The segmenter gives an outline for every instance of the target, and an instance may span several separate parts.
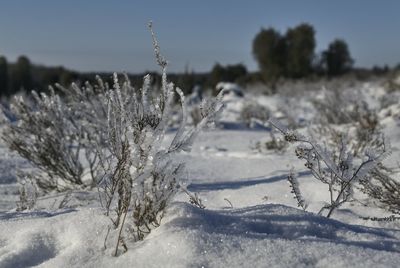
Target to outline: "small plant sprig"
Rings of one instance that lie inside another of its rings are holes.
[[[286,141],[293,143],[300,143],[295,150],[296,156],[300,159],[305,160],[305,165],[311,172],[314,177],[321,182],[328,185],[330,199],[330,203],[322,207],[319,212],[320,216],[326,210],[328,210],[326,217],[330,217],[335,210],[352,198],[354,183],[359,180],[365,178],[369,172],[389,154],[384,145],[380,152],[375,152],[371,150],[366,150],[365,156],[358,165],[354,163],[353,154],[347,148],[346,140],[342,137],[338,148],[333,148],[337,150],[337,154],[319,145],[317,142],[310,140],[294,131],[288,130],[277,122],[270,120],[271,125],[280,131],[283,135]]]
[[[201,209],[205,209],[206,208],[202,201],[202,200],[198,195],[197,193],[192,193],[186,189],[187,188],[181,185],[180,187],[184,193],[188,195],[189,197],[189,202],[193,205]]]
[[[305,201],[300,191],[299,185],[296,174],[292,171],[294,170],[292,169],[289,174],[287,178],[290,185],[291,191],[292,194],[293,192],[294,197],[297,201],[298,205],[298,207],[301,207],[305,212],[308,206],[308,205]]]

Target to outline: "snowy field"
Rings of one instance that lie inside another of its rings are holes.
[[[154,229],[144,240],[136,243],[125,253],[118,257],[112,257],[112,248],[104,249],[104,242],[110,221],[104,214],[97,197],[97,191],[72,193],[65,208],[57,208],[63,197],[57,195],[46,198],[39,198],[36,209],[20,212],[15,209],[18,198],[18,186],[15,180],[16,168],[29,168],[29,164],[17,155],[8,151],[4,144],[0,144],[0,268],[32,267],[242,267],[400,267],[400,221],[386,222],[366,220],[361,217],[384,217],[392,214],[376,206],[375,201],[360,192],[355,193],[356,200],[342,205],[329,219],[316,214],[328,199],[329,192],[326,186],[313,178],[300,159],[296,158],[293,144],[283,153],[254,149],[257,142],[268,139],[271,128],[258,126],[251,128],[246,127],[237,119],[245,102],[256,102],[268,108],[274,116],[279,117],[278,107],[282,102],[282,97],[277,95],[247,94],[243,97],[225,97],[226,109],[215,129],[206,130],[199,135],[191,152],[179,154],[187,162],[187,189],[199,195],[206,208],[200,209],[189,204],[187,195],[183,193],[178,194],[159,228]],[[386,161],[396,166],[400,153],[399,104],[395,103],[379,110],[379,119],[386,137],[391,141],[392,153]],[[308,121],[319,113],[312,108],[308,98],[299,94],[286,104],[301,121]],[[304,198],[309,205],[306,212],[298,208],[288,183],[287,176],[292,167],[298,174],[298,179]],[[386,94],[378,83],[356,85],[371,107],[378,107],[381,97]]]

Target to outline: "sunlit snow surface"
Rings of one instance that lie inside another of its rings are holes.
[[[268,128],[247,129],[235,121],[244,102],[248,100],[256,100],[274,112],[280,100],[279,96],[247,95],[243,98],[232,98],[227,100],[227,107],[216,129],[206,131],[199,135],[191,153],[179,155],[187,162],[187,189],[199,194],[207,208],[203,210],[191,206],[185,194],[179,193],[159,228],[155,229],[144,241],[131,245],[129,251],[115,259],[111,241],[104,250],[104,240],[110,220],[104,216],[97,199],[97,193],[78,192],[73,194],[69,203],[70,208],[56,209],[60,197],[55,196],[39,202],[37,211],[15,212],[15,202],[18,198],[18,188],[15,182],[15,167],[30,168],[26,162],[0,145],[0,267],[127,267],[400,267],[400,222],[372,222],[359,218],[365,216],[386,216],[390,214],[376,207],[368,197],[358,194],[359,202],[348,203],[334,213],[331,220],[315,214],[328,199],[326,187],[314,180],[295,156],[291,146],[285,154],[254,151],[254,143],[268,136]],[[393,151],[389,161],[396,163],[399,155],[400,133],[396,119],[386,114],[400,114],[399,105],[392,105],[379,112],[386,135],[391,139]],[[286,178],[287,173],[293,167],[299,174],[299,183],[304,197],[309,204],[308,212],[297,209]],[[313,115],[306,98],[299,98],[295,108],[299,116],[308,119]],[[383,93],[377,86],[368,84],[363,87],[372,106]]]

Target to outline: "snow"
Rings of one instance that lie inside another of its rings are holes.
[[[199,195],[207,209],[200,209],[190,205],[186,194],[179,192],[164,218],[160,227],[155,229],[142,241],[129,245],[129,250],[118,257],[112,257],[115,241],[112,235],[105,241],[110,220],[105,216],[97,197],[97,192],[72,192],[66,208],[57,208],[64,196],[51,195],[38,201],[36,209],[29,211],[19,212],[14,209],[18,196],[18,186],[15,179],[15,168],[30,168],[26,162],[6,149],[0,142],[0,267],[174,267],[398,267],[400,262],[400,221],[388,222],[367,221],[360,217],[381,217],[391,215],[379,208],[366,196],[356,192],[358,202],[347,203],[333,214],[331,220],[316,214],[329,198],[326,186],[315,180],[296,157],[291,146],[286,152],[278,154],[272,151],[260,152],[254,150],[254,144],[268,136],[268,128],[249,129],[237,122],[239,111],[246,101],[256,100],[275,114],[279,113],[278,106],[283,103],[280,96],[251,95],[246,93],[245,98],[225,98],[227,106],[216,129],[204,131],[198,137],[190,153],[182,153],[178,156],[187,162],[187,189]],[[387,160],[396,164],[400,146],[398,119],[380,110],[379,116],[385,133],[391,141],[394,153]],[[304,198],[309,205],[306,212],[298,208],[287,181],[287,175],[292,168],[298,173],[298,181]],[[360,86],[370,105],[377,105],[378,99],[384,94],[377,84],[370,83]],[[315,113],[310,107],[308,98],[296,97],[296,116],[308,119]],[[393,104],[385,109],[393,114],[399,114],[399,105]],[[174,137],[172,132],[166,138]]]
[[[175,202],[169,211],[162,226],[155,230],[145,239],[120,257],[111,257],[110,249],[104,250],[103,244],[106,231],[107,219],[98,209],[65,210],[56,212],[4,213],[0,214],[1,221],[0,263],[2,267],[24,267],[37,265],[41,267],[130,267],[134,266],[145,267],[169,267],[242,267],[250,265],[256,267],[395,267],[400,260],[400,231],[379,229],[348,224],[318,216],[283,205],[266,204],[235,209],[211,210],[207,209],[203,210],[181,202]]]

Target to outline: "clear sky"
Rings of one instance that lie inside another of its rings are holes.
[[[369,67],[375,64],[384,64],[395,65],[400,62],[400,1],[383,0],[379,1],[361,0],[291,0],[261,1],[211,0],[151,0],[146,1],[90,0],[70,0],[66,1],[48,0],[1,0],[0,5],[0,53],[6,56],[10,61],[14,61],[19,54],[27,55],[33,62],[48,65],[62,65],[68,68],[83,71],[115,71],[142,72],[149,70],[157,70],[153,55],[150,35],[147,28],[147,21],[152,20],[164,55],[169,61],[169,71],[183,72],[186,65],[196,71],[209,71],[216,62],[224,64],[244,63],[250,70],[257,70],[257,65],[252,56],[251,49],[252,40],[262,27],[266,28],[271,26],[283,32],[303,22],[311,23],[316,31],[317,51],[325,49],[328,43],[335,38],[342,38],[346,40],[357,66]]]

